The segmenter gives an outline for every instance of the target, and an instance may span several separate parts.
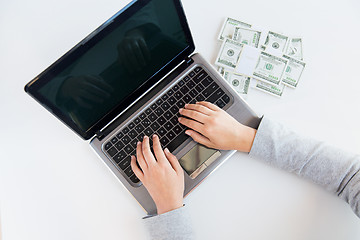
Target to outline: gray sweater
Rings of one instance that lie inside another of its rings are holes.
[[[270,164],[290,172],[293,172],[300,176],[311,180],[315,183],[336,194],[348,203],[356,215],[360,218],[360,156],[342,151],[342,150],[332,147],[322,142],[300,136],[283,126],[264,117],[260,124],[250,152],[249,156],[253,158],[263,159]],[[187,219],[189,217],[185,207],[160,215],[143,219],[152,239],[194,239],[193,234],[192,227]]]

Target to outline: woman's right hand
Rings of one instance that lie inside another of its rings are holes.
[[[208,102],[198,102],[195,104],[186,104],[185,107],[179,110],[180,114],[184,116],[179,118],[180,123],[190,128],[185,133],[192,137],[194,141],[195,141],[208,147],[225,150],[236,150],[244,152],[250,152],[256,134],[256,130],[240,123],[227,113],[215,105]]]

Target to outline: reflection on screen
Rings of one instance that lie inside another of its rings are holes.
[[[64,114],[70,118],[80,129],[87,130],[107,113],[126,98],[149,78],[166,64],[185,49],[188,45],[172,0],[153,0],[99,41],[92,47],[40,89],[40,93],[60,110]]]

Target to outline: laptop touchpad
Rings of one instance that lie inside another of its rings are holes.
[[[214,149],[208,148],[202,145],[198,144],[195,145],[195,146],[182,157],[180,158],[179,162],[184,169],[191,178],[194,179],[214,161],[221,155],[220,151]]]

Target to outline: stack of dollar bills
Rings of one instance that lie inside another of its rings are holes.
[[[262,31],[252,28],[252,25],[231,18],[227,18],[224,23],[219,35],[218,39],[223,42],[215,62],[218,67],[218,71],[231,86],[242,96],[247,96],[250,86],[254,88],[278,97],[282,97],[285,87],[296,88],[306,65],[303,59],[303,53],[302,38],[296,37],[291,37],[277,32],[269,31]]]

